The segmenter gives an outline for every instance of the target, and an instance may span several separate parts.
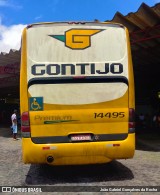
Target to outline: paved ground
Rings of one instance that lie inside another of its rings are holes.
[[[159,186],[160,184],[160,134],[147,134],[143,137],[141,133],[137,135],[136,151],[133,159],[125,160],[118,160],[107,164],[87,166],[66,166],[56,167],[37,165],[26,165],[22,163],[21,158],[21,137],[18,141],[13,141],[11,133],[9,128],[0,128],[0,146],[1,150],[0,157],[0,186],[23,186],[34,185],[53,186],[55,191],[59,191],[59,186],[65,190],[65,187],[69,187],[69,190],[74,190],[81,186],[85,186],[94,191],[94,186],[103,186],[105,187],[110,186],[114,187],[115,186],[136,186],[146,186],[144,187],[153,186]],[[58,195],[63,193],[57,192]],[[72,194],[69,191],[68,194]],[[91,194],[97,194],[92,192]]]

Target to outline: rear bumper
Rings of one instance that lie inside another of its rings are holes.
[[[128,137],[124,140],[118,141],[114,141],[92,142],[78,143],[44,144],[34,144],[31,140],[31,138],[22,138],[22,146],[23,162],[26,163],[35,163],[42,164],[47,163],[53,165],[67,165],[90,164],[105,163],[115,159],[124,159],[131,158],[134,156],[135,146],[135,133],[130,133],[132,134],[128,134]],[[48,156],[52,156],[54,160],[53,160],[52,164],[47,162],[47,158]]]

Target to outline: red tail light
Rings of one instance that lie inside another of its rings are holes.
[[[129,108],[129,132],[134,132],[135,130],[135,110],[133,108]]]
[[[24,112],[23,114],[22,112],[21,121],[21,131],[24,132],[30,132],[30,127],[29,114],[28,112]]]

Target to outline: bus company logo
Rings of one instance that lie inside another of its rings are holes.
[[[76,50],[81,49],[85,49],[91,46],[91,36],[92,36],[104,30],[105,29],[71,29],[67,31],[66,30],[65,35],[49,35],[49,36],[65,43],[65,46],[71,49],[75,49]]]

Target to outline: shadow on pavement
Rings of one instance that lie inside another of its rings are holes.
[[[142,130],[137,130],[136,133],[136,149],[139,150],[148,151],[159,152],[160,150],[160,129],[152,129],[148,130],[144,129]]]
[[[98,182],[113,181],[128,180],[132,180],[134,177],[132,171],[118,161],[112,161],[112,162],[104,164],[93,165],[63,166],[56,166],[42,165],[36,166],[38,165],[31,165],[28,173],[26,177],[25,184],[28,185],[40,185],[38,184],[44,185],[48,184],[49,185],[58,184],[62,185],[68,183],[86,183]]]
[[[10,127],[6,127],[2,126],[4,127],[0,127],[0,137],[11,138],[12,136],[12,131]],[[18,130],[17,137],[21,137],[20,127],[18,127]]]

